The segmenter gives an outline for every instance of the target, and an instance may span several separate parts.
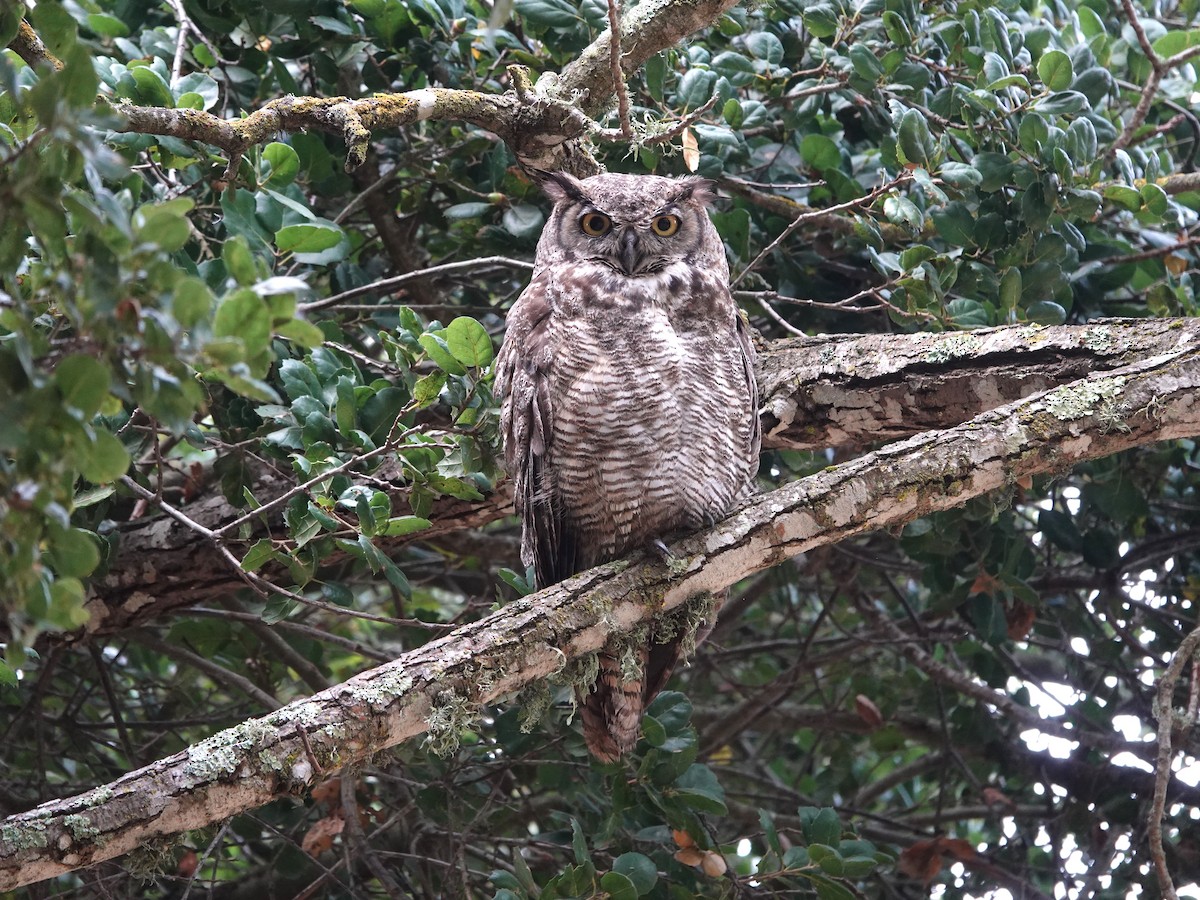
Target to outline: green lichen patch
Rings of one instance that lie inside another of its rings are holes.
[[[650,640],[650,630],[648,625],[642,623],[627,634],[610,638],[609,651],[618,662],[622,680],[626,682],[638,681],[643,675],[646,649]]]
[[[954,334],[941,339],[924,354],[923,361],[932,364],[941,364],[956,358],[967,357],[977,354],[982,348],[982,341],[977,337],[970,334]]]
[[[480,710],[468,698],[456,692],[442,692],[426,721],[427,732],[423,745],[440,757],[446,757],[454,753],[460,745],[462,732],[474,727],[480,718]]]
[[[189,759],[184,768],[185,774],[202,781],[208,781],[235,774],[241,767],[253,761],[260,764],[259,754],[267,740],[275,737],[277,733],[275,728],[265,721],[252,720],[221,732],[194,745],[189,751]]]
[[[1102,325],[1088,328],[1084,333],[1081,341],[1084,347],[1095,352],[1100,352],[1110,350],[1113,344],[1113,335],[1111,330],[1108,326]]]
[[[32,820],[23,822],[0,825],[0,842],[16,851],[45,848],[49,841],[46,831],[46,823],[38,820]]]
[[[412,677],[401,667],[395,666],[380,673],[362,685],[353,687],[353,695],[375,707],[385,707],[397,698],[411,690],[413,683]]]
[[[64,816],[63,825],[77,842],[92,842],[100,835],[100,831],[87,816],[76,814]]]
[[[520,709],[520,732],[527,734],[532,732],[550,707],[553,699],[548,680],[538,680],[528,685],[518,694],[516,702]]]
[[[1061,421],[1068,421],[1095,414],[1101,411],[1105,406],[1114,407],[1126,380],[1123,376],[1075,383],[1058,388],[1048,393],[1042,402],[1049,413]]]

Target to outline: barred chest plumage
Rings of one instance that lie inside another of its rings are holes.
[[[749,479],[745,448],[749,445],[751,423],[746,414],[745,362],[737,336],[737,312],[723,285],[710,283],[715,275],[674,265],[651,277],[632,279],[585,265],[555,278],[551,292],[552,316],[548,336],[554,349],[552,440],[547,448],[548,489],[556,494],[564,520],[581,535],[581,565],[588,566],[644,546],[649,540],[695,529],[718,520],[746,490]]]

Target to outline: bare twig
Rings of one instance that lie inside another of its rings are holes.
[[[632,136],[629,113],[629,99],[621,67],[621,41],[622,33],[618,5],[618,0],[608,0],[607,5],[611,37],[609,42],[610,58],[610,67],[617,100],[621,135],[628,140]]]
[[[1162,79],[1169,70],[1190,60],[1200,54],[1200,46],[1192,46],[1165,59],[1156,52],[1143,27],[1132,0],[1120,0],[1121,6],[1143,52],[1151,65],[1151,72],[1142,88],[1138,103],[1120,134],[1108,150],[1110,154],[1129,146],[1133,141],[1136,133],[1144,123]]]
[[[874,189],[865,196],[840,204],[816,210],[806,210],[798,215],[788,227],[758,254],[731,282],[731,288],[735,287],[769,255],[784,242],[805,222],[835,213],[869,206],[879,197],[911,179],[911,175],[905,172],[883,185]]]
[[[377,281],[316,301],[299,304],[298,309],[305,313],[327,308],[348,300],[368,294],[390,290],[410,281],[450,272],[476,269],[494,266],[504,266],[533,270],[533,264],[524,260],[500,256],[493,256],[442,264]]]
[[[1197,723],[1189,692],[1188,712],[1182,715],[1177,714],[1174,699],[1175,688],[1186,664],[1191,663],[1194,671],[1199,661],[1196,653],[1200,647],[1200,627],[1185,637],[1158,683],[1156,698],[1153,710],[1158,723],[1154,792],[1147,825],[1150,854],[1162,895],[1169,900],[1177,900],[1177,894],[1168,865],[1163,844],[1162,825],[1174,756],[1173,735],[1177,728],[1184,735]]]

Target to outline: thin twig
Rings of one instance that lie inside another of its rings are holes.
[[[1153,799],[1148,821],[1148,838],[1150,853],[1162,895],[1167,900],[1177,900],[1178,896],[1167,863],[1163,842],[1162,825],[1174,756],[1172,744],[1174,730],[1178,727],[1185,735],[1195,724],[1195,715],[1177,716],[1174,700],[1174,692],[1185,665],[1191,662],[1194,669],[1197,664],[1197,651],[1200,646],[1200,628],[1196,628],[1184,638],[1159,682],[1153,712],[1158,722],[1157,737],[1158,741]],[[1191,702],[1189,697],[1189,715],[1191,712]]]
[[[281,709],[283,704],[242,675],[225,668],[205,657],[177,645],[171,644],[151,634],[144,632],[134,633],[135,640],[154,651],[189,665],[208,675],[218,683],[236,689],[269,710]]]
[[[299,304],[297,309],[306,313],[336,305],[342,301],[372,293],[386,291],[410,281],[448,272],[499,265],[517,268],[533,269],[533,264],[527,261],[501,256],[487,257],[442,264],[392,277],[354,288],[321,300]]]
[[[827,216],[833,213],[868,206],[879,197],[911,179],[911,174],[905,172],[889,182],[873,190],[865,196],[840,204],[815,210],[806,210],[798,215],[788,227],[773,241],[758,254],[731,282],[731,288],[736,287],[759,263],[784,242],[806,221]]]
[[[619,15],[618,0],[608,0],[608,17],[610,28],[610,66],[617,100],[621,134],[626,139],[632,138],[629,110],[629,100],[621,65],[621,40],[622,34]]]

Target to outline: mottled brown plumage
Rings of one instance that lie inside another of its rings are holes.
[[[501,426],[506,462],[523,522],[522,556],[541,588],[648,545],[653,540],[713,523],[749,492],[758,466],[759,434],[752,345],[731,293],[723,246],[704,209],[711,196],[707,180],[601,174],[581,181],[564,174],[547,175],[543,187],[556,204],[539,243],[532,281],[509,313],[506,338],[497,361],[497,389],[502,401]],[[663,687],[680,655],[678,636],[651,634],[637,678],[625,680],[615,657],[602,652],[598,682],[581,699],[585,739],[601,760],[614,760],[636,743],[644,707]]]

